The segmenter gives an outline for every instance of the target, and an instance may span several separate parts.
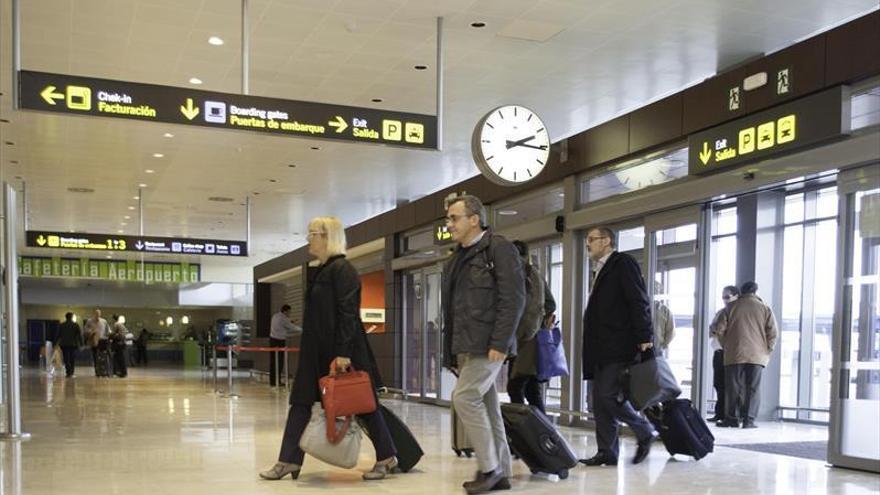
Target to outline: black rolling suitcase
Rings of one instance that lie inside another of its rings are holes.
[[[397,450],[398,466],[403,472],[409,472],[420,460],[424,453],[408,426],[389,409],[380,403],[377,410],[382,414],[391,436]]]
[[[501,409],[509,444],[513,454],[517,455],[529,468],[534,473],[542,472],[558,475],[560,479],[567,479],[570,469],[577,465],[578,460],[568,443],[561,436],[551,421],[540,410],[524,404],[502,404]]]
[[[111,357],[109,352],[106,348],[102,349],[99,347],[96,353],[95,370],[95,377],[110,377],[112,368],[111,361]]]
[[[663,442],[670,455],[681,454],[691,456],[698,460],[714,450],[714,437],[706,423],[688,399],[677,399],[645,410],[646,415],[658,431]]]

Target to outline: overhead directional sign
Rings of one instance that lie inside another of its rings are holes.
[[[247,243],[243,241],[236,241],[205,239],[171,238],[165,237],[116,235],[104,234],[48,232],[44,231],[26,231],[26,246],[31,247],[57,249],[102,251],[115,252],[138,252],[148,254],[202,255],[243,257],[247,256]]]
[[[831,89],[784,104],[689,136],[689,174],[698,175],[711,173],[748,162],[759,160],[778,153],[814,144],[840,136],[849,130],[849,116],[842,106],[847,87],[836,87]]]
[[[443,245],[452,242],[452,235],[449,231],[447,226],[445,220],[439,223],[435,223],[434,228],[434,245]]]
[[[281,135],[375,143],[424,149],[437,149],[437,120],[435,116],[329,104],[214,92],[185,88],[81,77],[20,70],[20,108],[80,115],[106,117],[258,132]]]

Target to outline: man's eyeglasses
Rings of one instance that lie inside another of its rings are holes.
[[[447,223],[456,223],[459,219],[464,218],[466,218],[475,215],[471,214],[459,215],[452,214],[445,217],[446,224]]]
[[[724,295],[722,296],[722,300],[730,300],[732,296]]]
[[[600,239],[607,238],[609,237],[605,236],[597,236],[595,237],[587,237],[587,243],[591,243],[590,244]]]

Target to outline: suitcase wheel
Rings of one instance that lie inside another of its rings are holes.
[[[466,449],[464,452],[464,453],[467,458],[471,458],[473,455],[473,451],[470,449]]]
[[[458,449],[453,449],[453,450],[457,457],[461,457],[462,453],[462,451]]]
[[[557,473],[557,477],[558,476],[560,480],[564,480],[568,478],[569,474],[569,470],[567,469],[563,469]]]

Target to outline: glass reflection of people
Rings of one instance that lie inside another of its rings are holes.
[[[653,313],[652,313],[654,329],[654,350],[659,350],[663,357],[668,357],[668,348],[675,335],[675,324],[673,314],[668,304],[661,300],[656,298],[658,294],[662,293],[663,289],[661,283],[655,282],[655,298],[653,302]]]

